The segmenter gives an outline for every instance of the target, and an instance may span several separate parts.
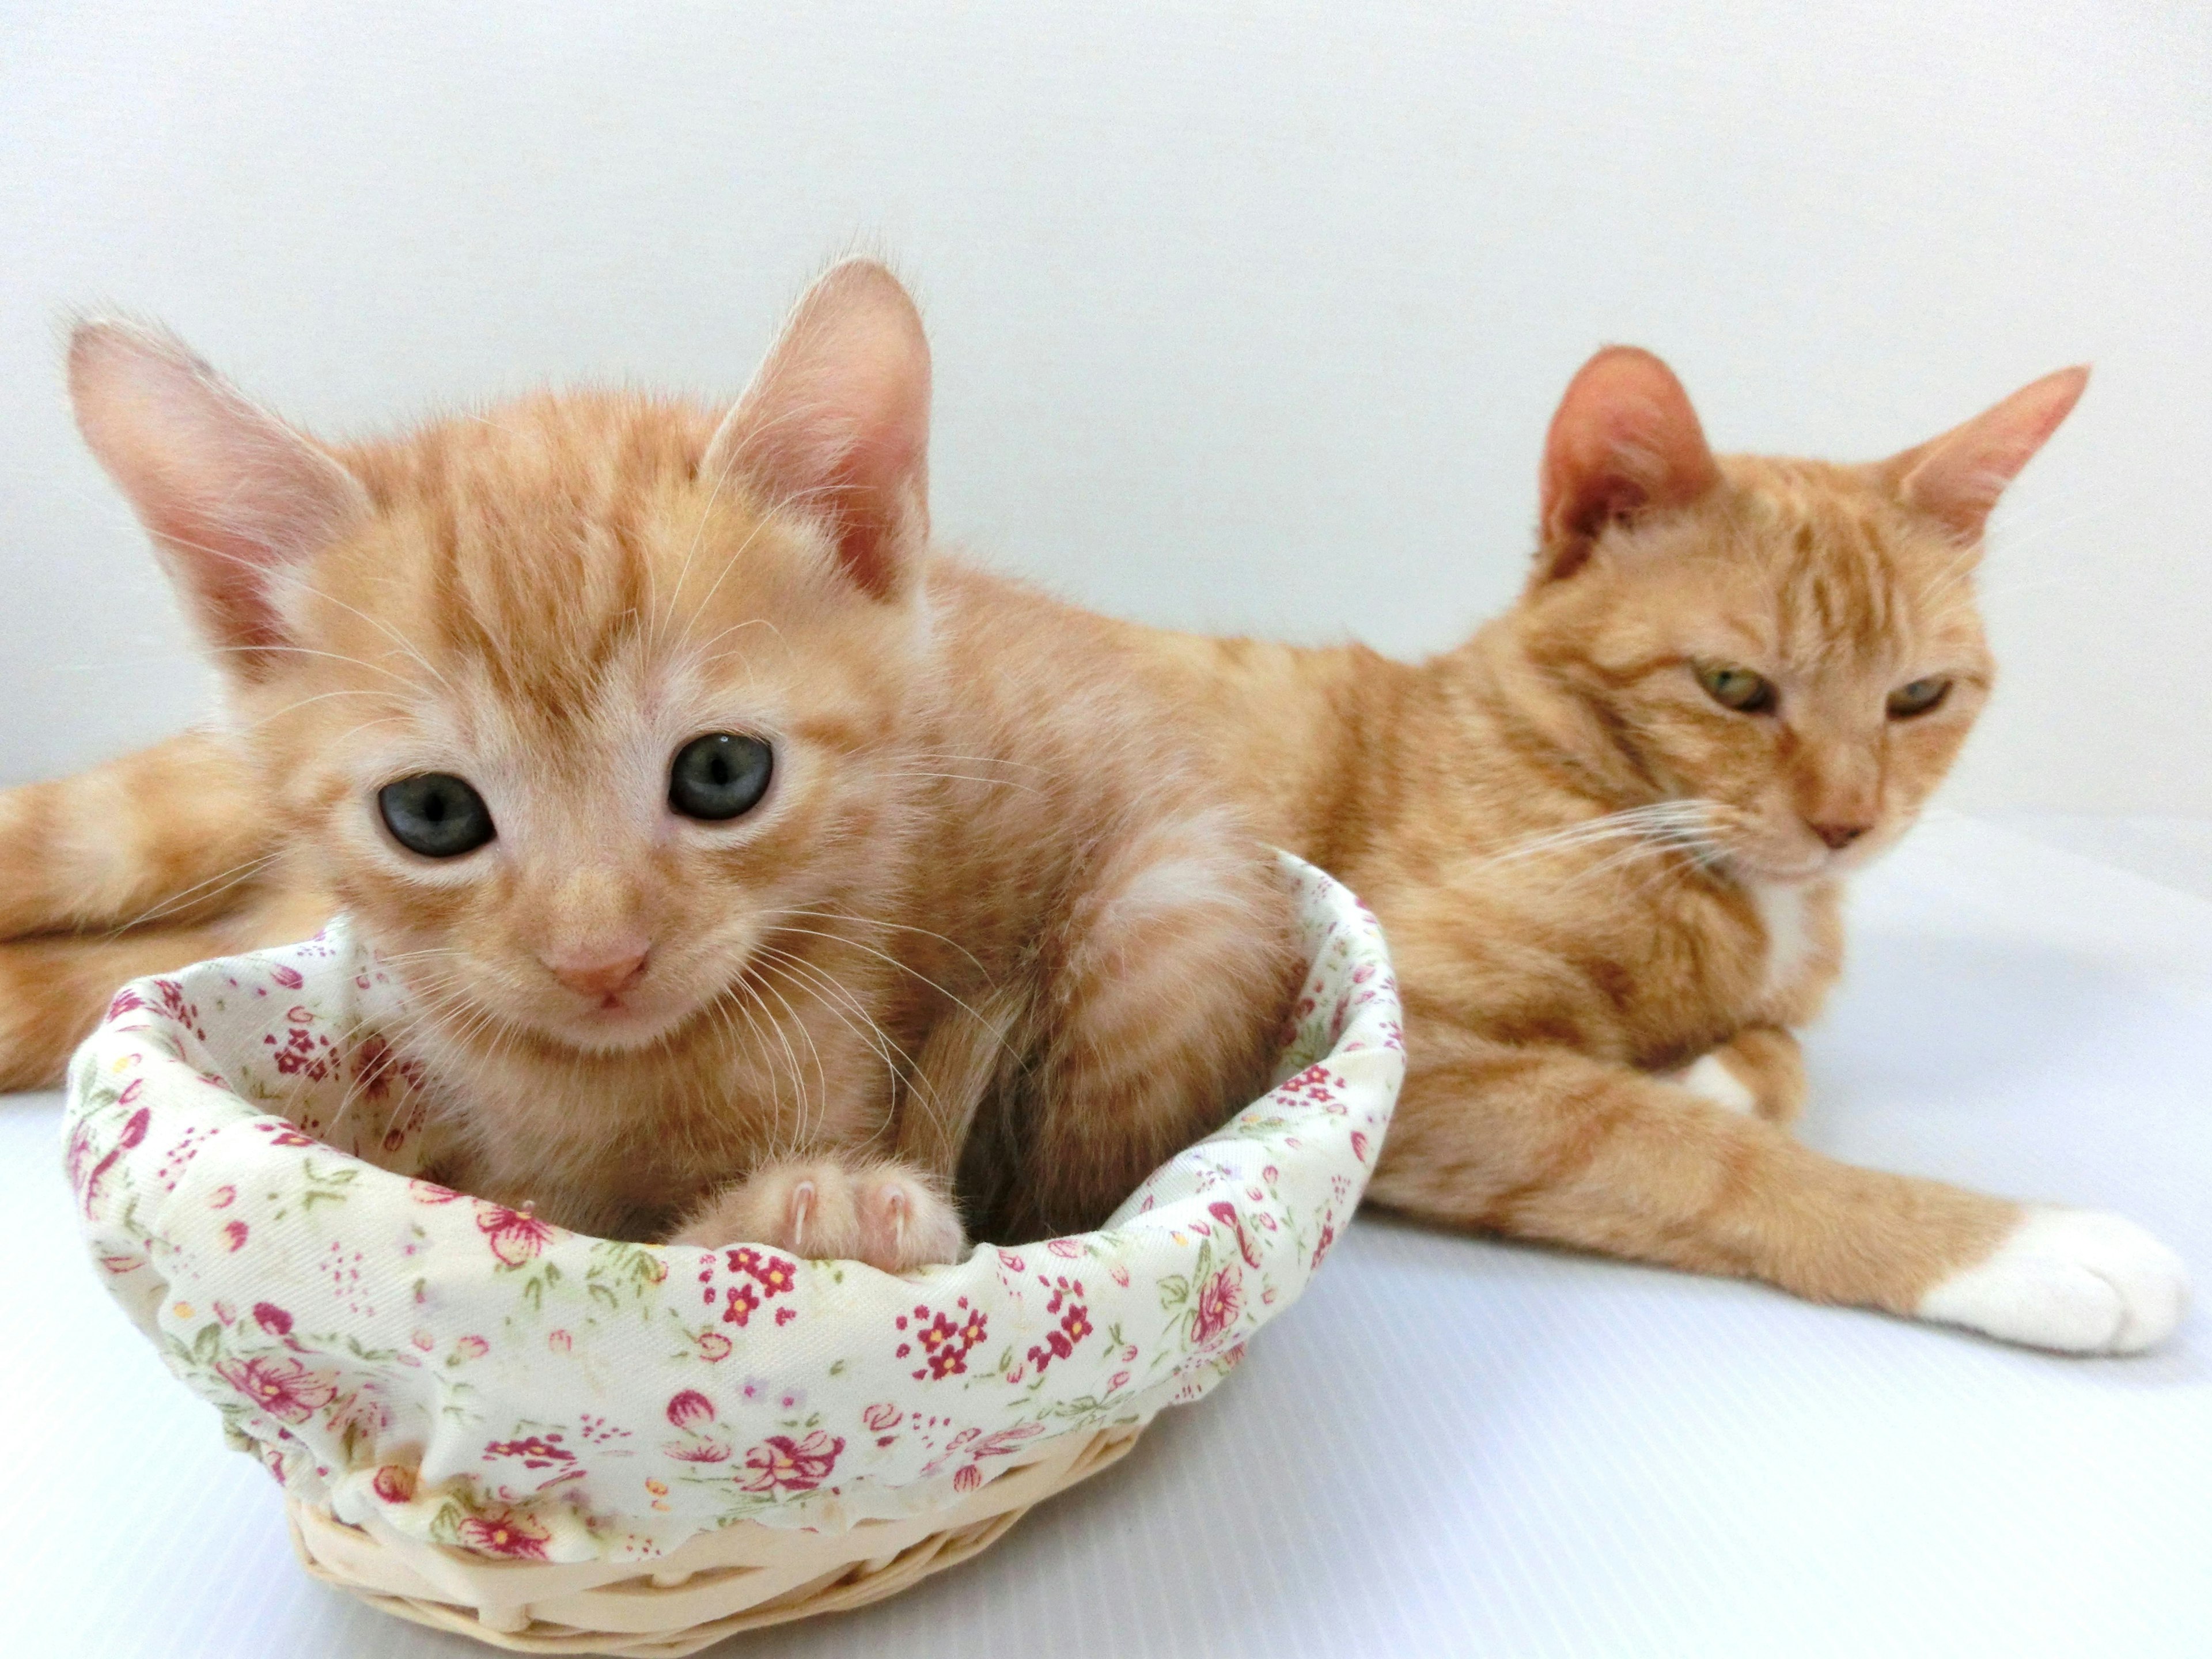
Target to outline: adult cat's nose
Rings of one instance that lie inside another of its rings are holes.
[[[1871,825],[1864,823],[1815,823],[1808,825],[1832,850],[1841,850],[1867,833]]]
[[[561,983],[580,994],[593,997],[611,997],[635,984],[647,971],[648,951],[644,949],[630,951],[617,946],[617,951],[582,951],[562,957],[544,958],[547,966]]]

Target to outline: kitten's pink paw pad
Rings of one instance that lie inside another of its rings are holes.
[[[895,1166],[865,1164],[855,1170],[830,1161],[769,1165],[720,1194],[676,1234],[671,1242],[716,1247],[738,1242],[763,1244],[809,1259],[851,1259],[896,1273],[932,1263],[957,1261],[965,1248],[964,1233],[951,1205],[920,1176]]]
[[[2187,1271],[2179,1256],[2132,1222],[2106,1212],[2033,1207],[1986,1260],[1951,1275],[1925,1294],[1917,1310],[1921,1318],[1971,1328],[2003,1340],[2067,1352],[2128,1354],[2153,1346],[2170,1334],[2180,1320],[2188,1296]]]
[[[858,1185],[854,1202],[860,1217],[861,1241],[858,1259],[891,1273],[903,1272],[920,1266],[958,1261],[966,1243],[963,1230],[953,1207],[927,1184],[908,1174],[896,1170],[863,1175]]]

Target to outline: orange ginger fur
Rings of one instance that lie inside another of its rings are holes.
[[[880,267],[852,263],[816,284],[745,398],[728,415],[628,395],[541,396],[383,442],[322,449],[258,411],[166,337],[112,324],[79,330],[72,383],[86,436],[133,501],[226,671],[244,765],[219,775],[257,805],[258,823],[204,830],[204,860],[281,855],[234,914],[99,941],[52,936],[7,946],[10,1081],[44,1077],[108,978],[302,931],[343,908],[412,994],[411,1022],[391,1037],[424,1068],[443,1110],[441,1176],[573,1227],[717,1243],[741,1237],[897,1268],[956,1255],[962,1234],[945,1197],[957,1172],[1000,1237],[1096,1226],[1145,1174],[1262,1088],[1299,963],[1279,866],[1183,750],[1171,711],[1139,682],[1110,625],[929,552],[925,507],[928,356],[910,301]],[[188,874],[168,865],[87,884],[63,865],[82,849],[118,873],[143,864],[123,834],[170,849],[170,780],[210,751],[204,738],[8,802],[9,847],[58,854],[38,878],[68,902],[33,922],[117,921]],[[671,756],[717,731],[769,741],[775,769],[759,805],[725,822],[685,817],[671,805]],[[449,859],[407,851],[378,814],[384,784],[424,773],[465,778],[495,821],[489,843]],[[88,842],[54,835],[71,805],[102,799],[123,814]]]
[[[2087,379],[2078,369],[2046,377],[1942,438],[1869,466],[1712,454],[1680,383],[1649,353],[1611,348],[1577,375],[1548,434],[1536,566],[1520,604],[1458,648],[1413,665],[1356,646],[1322,650],[1180,635],[1055,612],[1042,625],[1120,653],[1173,705],[1230,795],[1267,838],[1330,869],[1373,906],[1390,938],[1407,1007],[1411,1073],[1370,1195],[1411,1215],[1777,1284],[1807,1297],[1920,1314],[2059,1346],[2144,1346],[2179,1317],[2179,1266],[2116,1218],[2081,1251],[2039,1243],[2022,1281],[2007,1249],[2042,1212],[1942,1183],[1849,1166],[1803,1147],[1785,1129],[1807,1091],[1796,1039],[1840,970],[1840,883],[1907,830],[1965,740],[1994,675],[1972,593],[1984,523],[1999,493],[2068,413]],[[0,799],[0,860],[36,872],[37,925],[88,928],[216,875],[219,859],[270,845],[207,738],[188,738],[93,774]],[[45,939],[3,947],[0,1004],[32,1009],[0,1050],[18,1085],[47,1081],[116,977],[292,933],[319,902],[260,875],[214,932]],[[191,793],[210,854],[149,873],[163,783]],[[1705,682],[1726,670],[1756,672],[1776,695],[1770,708],[1724,708]],[[1945,691],[1925,712],[1891,714],[1892,695],[1937,680]],[[82,805],[96,798],[125,818],[116,833],[84,833]]]

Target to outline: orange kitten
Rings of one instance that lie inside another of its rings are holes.
[[[918,316],[887,271],[857,262],[832,270],[806,297],[746,397],[720,422],[695,407],[624,395],[539,396],[380,443],[320,447],[256,408],[165,337],[113,324],[85,326],[71,345],[72,391],[86,438],[131,500],[228,673],[234,716],[271,833],[294,854],[294,911],[347,910],[411,994],[413,1023],[398,1036],[447,1111],[446,1179],[573,1227],[711,1243],[743,1238],[895,1268],[956,1258],[964,1241],[949,1197],[957,1165],[996,1237],[1094,1226],[1149,1170],[1261,1089],[1296,966],[1288,893],[1271,858],[1180,752],[1170,711],[1136,684],[1103,624],[930,552],[925,502],[929,366]]]
[[[1947,771],[1984,701],[1994,672],[1972,593],[1983,527],[2000,493],[2074,406],[2087,373],[2053,374],[1941,438],[1872,466],[1712,455],[1682,387],[1656,356],[1619,348],[1598,354],[1571,384],[1550,430],[1543,463],[1540,550],[1521,604],[1458,649],[1413,666],[1356,647],[1328,652],[1132,633],[1212,738],[1215,762],[1271,838],[1329,869],[1375,908],[1391,941],[1407,1007],[1410,1073],[1370,1196],[1413,1214],[1708,1272],[1759,1277],[1816,1300],[1864,1304],[2060,1349],[2130,1351],[2159,1341],[2179,1320],[2185,1275],[2172,1253],[2118,1217],[2035,1206],[1834,1162],[1788,1135],[1807,1087],[1794,1028],[1813,1017],[1840,969],[1840,883],[1901,836]]]

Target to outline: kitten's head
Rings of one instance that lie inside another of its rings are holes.
[[[933,680],[919,561],[925,539],[928,356],[911,301],[881,267],[856,263],[835,269],[807,295],[748,393],[727,416],[629,395],[538,396],[384,442],[326,447],[258,410],[166,335],[104,322],[79,328],[70,348],[71,390],[84,435],[132,501],[228,678],[234,711],[290,838],[316,848],[331,888],[453,1036],[529,1039],[592,1052],[635,1048],[713,1020],[773,929],[787,940],[868,902],[908,830],[897,744]]]
[[[1650,820],[1678,830],[1743,877],[1766,882],[1808,881],[1847,872],[1895,841],[1946,773],[1986,698],[1994,673],[1972,591],[1984,524],[2000,493],[2070,411],[2087,381],[2086,369],[2066,369],[2032,384],[1962,426],[1884,462],[1858,466],[1711,453],[1680,383],[1650,353],[1619,347],[1598,353],[1571,382],[1549,431],[1541,474],[1542,543],[1516,629],[1545,685],[1565,695],[1582,741],[1611,771],[1659,800],[1712,804]]]

